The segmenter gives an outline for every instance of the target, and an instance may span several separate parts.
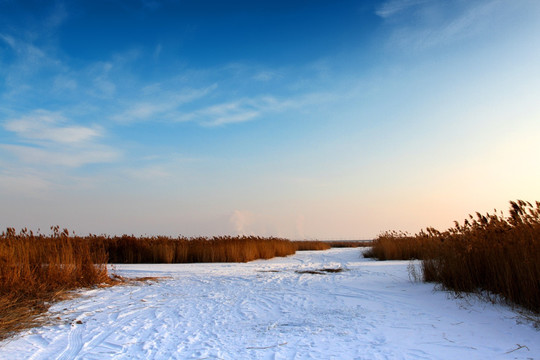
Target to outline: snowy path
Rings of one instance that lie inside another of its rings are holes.
[[[359,249],[333,249],[325,252],[300,252],[290,257],[239,264],[117,265],[117,273],[126,276],[162,276],[169,277],[157,283],[84,291],[82,297],[57,304],[50,309],[63,319],[58,324],[30,330],[8,342],[0,343],[0,359],[292,359],[540,359],[540,333],[509,309],[473,300],[453,299],[443,292],[433,292],[433,285],[411,282],[407,276],[407,261],[377,262],[361,258]],[[338,273],[313,274],[296,271],[343,267],[346,271]]]

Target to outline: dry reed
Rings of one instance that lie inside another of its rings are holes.
[[[296,246],[296,250],[300,251],[319,250],[327,250],[331,248],[331,245],[325,242],[319,241],[310,241],[306,240],[304,241],[295,241],[292,243]]]
[[[330,240],[326,241],[323,241],[328,244],[333,248],[349,248],[364,247],[368,247],[372,246],[373,242],[372,240],[347,240],[343,241],[337,240]]]
[[[89,243],[79,238],[70,238],[67,229],[61,232],[58,227],[53,227],[53,236],[35,235],[24,228],[18,235],[12,227],[0,234],[0,340],[16,331],[34,324],[38,321],[38,316],[47,309],[49,304],[63,297],[65,291],[110,282],[106,265],[106,254],[103,249],[96,247],[90,250]]]
[[[38,324],[43,318],[39,316],[48,309],[48,305],[63,298],[68,290],[99,285],[105,285],[121,282],[120,277],[110,277],[107,270],[107,263],[190,263],[213,262],[242,262],[290,255],[299,250],[327,250],[331,245],[317,241],[305,241],[295,242],[280,238],[266,238],[251,236],[231,236],[187,238],[182,237],[174,238],[159,236],[150,237],[90,235],[83,237],[70,235],[68,230],[51,226],[52,235],[47,236],[23,229],[17,234],[14,228],[9,228],[0,234],[0,340],[19,330]]]
[[[299,250],[325,250],[331,247],[326,244],[316,241],[306,241],[294,242],[286,239],[270,237],[266,238],[251,236],[240,236],[234,237],[228,236],[188,238],[183,237],[173,238],[160,236],[154,237],[139,237],[124,235],[120,237],[89,236],[92,244],[105,248],[108,254],[110,263],[179,263],[246,262],[258,259],[267,259],[290,255]]]
[[[404,232],[388,231],[379,235],[371,244],[371,248],[364,253],[364,257],[372,258],[376,258],[380,260],[406,260],[423,259],[429,257],[437,247],[440,242],[438,239],[424,236],[422,234],[411,235]]]
[[[503,300],[540,314],[540,202],[533,204],[519,200],[510,202],[509,216],[505,217],[502,213],[470,215],[462,224],[455,222],[455,226],[443,232],[430,228],[413,236],[406,234],[393,232],[383,234],[377,238],[367,255],[381,259],[422,259],[422,274],[424,281],[440,283],[446,289],[458,292],[476,292],[494,301]]]

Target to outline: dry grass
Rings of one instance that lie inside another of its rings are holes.
[[[66,291],[82,287],[86,287],[98,284],[107,284],[112,282],[108,275],[106,265],[106,254],[103,249],[96,247],[91,251],[88,242],[78,238],[69,238],[67,230],[60,232],[58,227],[54,227],[52,236],[35,235],[25,229],[18,234],[11,227],[0,235],[0,339],[6,338],[12,333],[36,324],[40,321],[39,315],[46,311],[50,303],[64,298]]]
[[[385,233],[375,240],[373,248],[367,255],[381,259],[422,259],[422,274],[424,281],[441,283],[444,288],[457,292],[478,292],[494,301],[502,299],[509,303],[519,305],[536,313],[540,313],[540,202],[533,204],[519,200],[510,204],[509,216],[505,217],[502,213],[491,214],[471,216],[460,225],[457,221],[454,227],[442,232],[430,228],[413,236],[400,233]]]
[[[309,241],[305,240],[307,241],[295,241],[293,242],[296,247],[297,252],[298,251],[319,250],[327,250],[331,248],[331,247],[328,243],[320,241]]]
[[[373,241],[371,240],[356,240],[344,241],[331,240],[327,241],[323,241],[328,244],[333,248],[348,248],[365,247],[369,247],[373,245]]]
[[[121,236],[116,237],[89,235],[85,237],[70,235],[67,229],[62,230],[57,226],[51,228],[53,234],[49,236],[33,233],[24,229],[18,235],[13,227],[0,234],[0,340],[7,338],[12,334],[23,329],[43,323],[46,319],[43,314],[53,302],[64,299],[68,291],[82,287],[103,286],[119,283],[130,283],[135,279],[124,279],[115,275],[109,276],[106,263],[189,263],[212,262],[245,262],[258,259],[267,259],[294,254],[298,250],[324,250],[331,247],[327,244],[316,241],[294,242],[281,238],[239,237],[187,238]]]
[[[176,238],[162,237],[138,237],[125,235],[120,237],[105,237],[91,236],[91,243],[99,247],[104,247],[109,255],[109,263],[181,263],[246,262],[258,259],[267,259],[290,255],[299,250],[325,250],[331,248],[326,243],[315,241],[305,241],[295,242],[280,238],[266,238],[251,236],[240,236],[236,237],[224,236],[209,238],[188,238],[180,237]]]
[[[376,258],[380,260],[407,260],[422,259],[430,257],[437,248],[440,240],[431,237],[427,237],[420,234],[412,235],[403,232],[390,231],[380,234],[371,244],[372,248],[365,252],[363,257]]]

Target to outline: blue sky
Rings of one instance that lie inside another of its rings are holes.
[[[426,226],[445,228],[474,211],[506,210],[509,199],[540,200],[540,2],[531,0],[507,1],[500,0],[270,1],[20,1],[0,0],[0,202],[0,225],[46,229],[57,224],[80,233],[196,235],[240,234],[275,235],[293,238],[370,238],[389,228],[415,232]]]

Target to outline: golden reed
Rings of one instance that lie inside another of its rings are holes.
[[[325,250],[330,248],[329,244],[318,241],[303,241],[295,242],[279,238],[265,238],[252,236],[222,237],[174,238],[160,236],[150,237],[90,235],[83,237],[70,235],[69,230],[51,226],[52,235],[47,236],[23,229],[18,234],[12,227],[0,234],[0,340],[17,331],[39,323],[41,314],[48,309],[49,304],[65,297],[67,291],[82,287],[99,286],[107,286],[119,282],[117,277],[111,277],[107,270],[107,263],[186,263],[209,262],[244,262],[294,254],[297,250]]]
[[[423,281],[442,283],[443,288],[457,292],[476,292],[494,301],[503,300],[510,304],[516,304],[536,313],[540,313],[540,202],[532,203],[520,200],[510,202],[509,216],[505,216],[501,213],[471,215],[461,224],[456,221],[454,227],[442,232],[431,228],[414,235],[395,232],[385,232],[374,241],[372,249],[364,255],[381,259],[421,259]]]

